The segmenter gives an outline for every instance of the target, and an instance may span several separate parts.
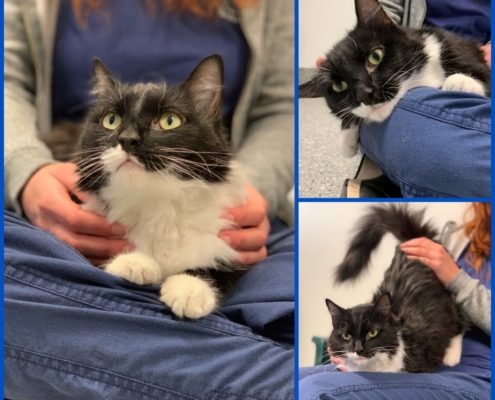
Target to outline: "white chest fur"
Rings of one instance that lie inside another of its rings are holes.
[[[234,166],[232,175],[228,181],[220,183],[208,183],[197,180],[182,180],[169,173],[151,173],[137,167],[122,168],[112,173],[109,183],[101,192],[101,198],[108,206],[107,218],[111,221],[118,221],[128,228],[128,239],[135,245],[136,250],[154,259],[159,265],[162,272],[162,278],[194,268],[203,267],[215,268],[219,261],[229,262],[237,257],[237,253],[218,237],[219,231],[230,226],[231,222],[220,217],[227,208],[240,204],[244,201],[244,182],[238,167]]]

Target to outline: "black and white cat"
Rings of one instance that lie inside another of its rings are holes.
[[[202,61],[183,84],[177,87],[154,83],[127,84],[119,82],[98,59],[93,63],[93,92],[97,100],[90,109],[83,129],[76,161],[80,178],[77,184],[81,190],[90,194],[89,200],[83,207],[124,225],[128,231],[127,239],[135,246],[134,250],[118,255],[104,267],[106,271],[138,284],[161,284],[160,298],[178,317],[199,318],[211,313],[218,303],[221,290],[226,284],[213,279],[222,272],[234,272],[233,262],[239,254],[217,236],[219,231],[232,226],[232,222],[220,217],[227,208],[243,203],[245,199],[244,178],[233,158],[223,131],[221,117],[223,66],[220,56],[212,56]]]
[[[445,90],[468,92],[490,96],[490,71],[484,60],[482,52],[476,43],[452,33],[436,28],[412,29],[396,26],[376,0],[354,0],[358,22],[355,28],[329,51],[325,59],[319,67],[317,75],[310,81],[300,86],[299,97],[324,97],[332,113],[342,121],[341,150],[343,155],[350,157],[357,153],[359,138],[359,124],[362,120],[380,122],[386,120],[400,100],[408,90],[422,86],[441,88]]]
[[[339,360],[339,368],[350,371],[407,372],[432,372],[442,364],[453,366],[459,363],[462,349],[462,336],[467,324],[452,296],[443,286],[431,270],[418,262],[410,260],[397,248],[393,261],[385,273],[383,282],[375,292],[371,303],[344,309],[327,298],[326,303],[332,317],[333,329],[328,342],[330,354]],[[414,213],[399,205],[374,206],[370,213],[363,218],[342,262],[337,268],[337,283],[355,279],[367,267],[371,254],[386,233],[392,233],[400,242],[419,237],[437,238],[437,232],[427,223],[423,223],[423,213]]]

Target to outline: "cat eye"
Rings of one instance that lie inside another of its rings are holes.
[[[111,130],[115,130],[116,129],[121,125],[122,121],[121,117],[117,114],[113,112],[108,112],[110,113],[105,114],[102,120],[102,124],[104,128]]]
[[[342,335],[342,339],[348,341],[352,339],[352,336],[351,335],[347,333],[343,333]]]
[[[348,89],[348,85],[346,81],[341,81],[339,82],[334,82],[331,87],[337,93],[343,92],[344,91]]]
[[[159,121],[159,123],[160,127],[164,130],[169,130],[174,129],[182,125],[182,119],[176,113],[170,112],[165,112],[167,113],[163,114]]]
[[[377,66],[381,63],[383,59],[385,54],[384,49],[380,48],[376,48],[369,53],[368,57],[368,61],[371,65],[376,66]]]
[[[367,335],[369,336],[367,337],[373,338],[377,336],[378,335],[378,331],[377,329],[373,329],[369,331]]]

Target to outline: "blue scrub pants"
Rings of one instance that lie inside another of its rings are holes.
[[[244,275],[218,311],[208,317],[195,321],[178,320],[158,299],[158,288],[154,286],[137,286],[94,267],[77,252],[54,237],[7,213],[5,217],[5,397],[10,399],[61,400],[117,399],[121,400],[232,399],[263,400],[284,400],[293,398],[293,333],[294,329],[293,280],[293,236],[291,231],[275,220],[269,242],[269,257]]]
[[[446,91],[429,88],[417,88],[407,93],[397,106],[389,119],[381,123],[370,123],[361,127],[360,140],[363,152],[369,156],[400,189],[404,197],[490,197],[491,137],[491,99],[473,94]]]
[[[302,368],[299,375],[299,400],[490,400],[491,362],[490,339],[480,331],[476,329],[475,334],[471,334],[463,340],[463,352],[460,364],[452,368],[443,367],[436,373],[368,373],[340,372],[332,365]]]

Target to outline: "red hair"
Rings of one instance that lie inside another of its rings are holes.
[[[214,17],[216,16],[222,0],[142,0],[147,9],[152,13],[156,13],[159,7],[172,11],[187,11],[202,17]],[[92,12],[101,10],[103,5],[107,0],[72,0],[72,8],[77,21],[81,24],[85,24],[86,19]],[[240,8],[246,8],[257,4],[260,0],[233,0],[234,5]]]
[[[468,211],[469,212],[473,211],[472,216],[465,225],[464,232],[470,239],[470,244],[468,250],[468,260],[479,273],[480,271],[483,260],[490,257],[491,249],[491,208],[490,203],[472,203],[472,204]]]

